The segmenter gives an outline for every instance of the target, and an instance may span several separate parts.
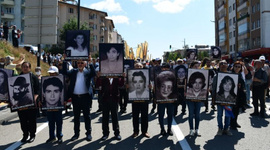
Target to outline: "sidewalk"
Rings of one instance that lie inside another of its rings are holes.
[[[11,113],[10,109],[7,107],[9,105],[6,103],[0,103],[0,125],[7,123],[8,121],[17,117],[18,116],[16,112]]]

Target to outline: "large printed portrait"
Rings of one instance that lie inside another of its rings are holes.
[[[213,60],[214,59],[220,59],[221,57],[221,51],[220,47],[215,46],[211,46],[211,51]]]
[[[157,103],[164,102],[170,102],[177,101],[177,87],[176,82],[177,80],[174,72],[172,71],[162,71],[158,73],[157,72],[155,79],[155,87],[156,101]]]
[[[124,70],[127,74],[127,69],[133,69],[134,67],[134,60],[130,59],[125,59],[124,62]]]
[[[175,71],[175,72],[177,79],[177,84],[180,85],[185,85],[185,83],[187,75],[187,68],[183,65],[179,65],[174,69]]]
[[[147,69],[128,69],[127,71],[127,75],[128,79],[127,82],[129,86],[128,91],[128,95],[129,101],[134,101],[138,100],[140,101],[144,100],[145,101],[150,100],[150,96],[149,85],[150,81],[149,80],[149,70]]]
[[[5,69],[0,68],[0,100],[3,101],[8,101],[8,78],[13,76],[13,70]]]
[[[216,94],[215,103],[222,104],[228,104],[235,105],[236,103],[237,93],[238,87],[237,89],[238,81],[238,74],[220,73],[218,73],[217,82]]]
[[[66,56],[65,60],[78,60],[76,59],[88,60],[89,53],[90,37],[90,30],[71,30],[66,32],[65,52]]]
[[[115,44],[109,43],[100,43],[99,46],[100,65],[100,67],[101,76],[122,76],[123,71],[124,55],[123,56],[124,50],[124,44],[119,44],[113,43]]]
[[[12,112],[23,108],[28,108],[32,106],[35,106],[34,96],[33,95],[33,91],[30,80],[31,76],[30,74],[22,74],[24,75],[16,76],[8,78],[9,94],[10,107]]]
[[[189,69],[188,72],[187,90],[186,95],[186,99],[196,100],[200,100],[203,101],[207,100],[208,96],[208,84],[209,72],[208,70],[198,69]]]
[[[42,105],[42,110],[55,109],[64,109],[64,96],[65,82],[63,74],[58,76],[52,76],[42,77],[42,99],[41,97]]]
[[[197,59],[198,50],[196,49],[187,49],[186,51],[186,55],[187,63],[189,64],[193,61]]]

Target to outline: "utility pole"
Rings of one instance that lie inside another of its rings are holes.
[[[237,58],[238,50],[238,20],[237,16],[238,6],[238,2],[239,1],[235,0],[235,5],[236,9],[235,7],[236,15],[235,30],[235,54],[234,61],[238,60],[237,59],[236,56]]]
[[[185,40],[185,38],[183,42],[184,42],[184,49],[186,49]]]
[[[79,31],[80,29],[80,0],[78,0],[78,9],[77,7],[78,15],[78,19],[77,17],[78,21],[77,19],[78,22],[77,24],[79,26],[77,27]]]

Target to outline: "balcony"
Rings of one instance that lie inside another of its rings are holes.
[[[3,5],[14,6],[15,4],[14,0],[1,0],[1,5]]]
[[[225,2],[223,2],[218,8],[218,12],[219,12],[225,8],[224,5],[225,7]]]
[[[21,7],[24,7],[25,9],[25,3],[26,2],[22,3]]]
[[[15,18],[14,14],[9,14],[1,13],[1,18],[4,19],[14,19]]]
[[[238,11],[240,11],[245,8],[248,8],[249,4],[248,0],[240,0],[239,3],[238,7]]]
[[[237,20],[238,22],[244,19],[249,17],[250,16],[249,13],[245,13],[247,14],[240,14],[238,19]]]

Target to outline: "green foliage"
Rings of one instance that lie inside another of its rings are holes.
[[[176,61],[178,57],[179,58],[182,58],[181,54],[177,52],[166,52],[165,55],[164,62],[169,62],[169,60],[171,60]]]
[[[48,50],[52,53],[50,54],[59,54],[57,53],[63,54],[64,52],[65,47],[64,44],[60,44],[56,45],[52,45],[52,47]]]
[[[209,55],[207,51],[199,51],[198,54],[198,60],[202,60],[206,57],[209,57]]]
[[[66,37],[66,32],[69,30],[77,30],[77,18],[73,17],[75,18],[72,18],[68,21],[70,22],[67,22],[64,24],[62,29],[60,29],[60,39],[61,41],[65,41]],[[80,23],[80,30],[90,30],[89,26],[85,21],[84,23]]]

